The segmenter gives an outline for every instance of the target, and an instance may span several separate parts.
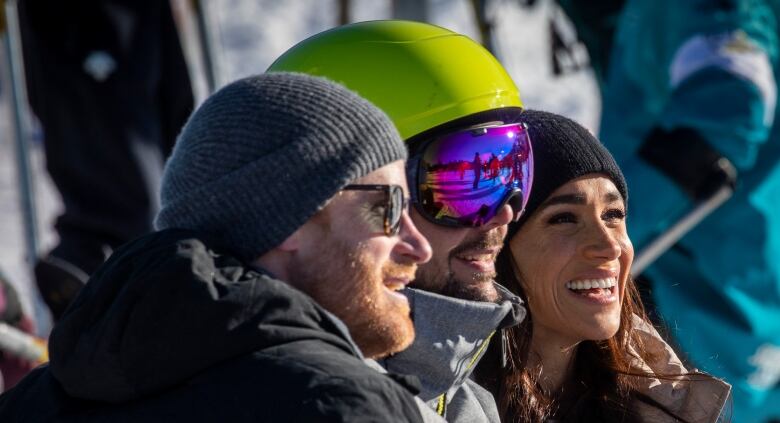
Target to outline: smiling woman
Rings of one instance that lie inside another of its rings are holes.
[[[625,180],[609,152],[585,128],[566,118],[545,112],[525,111],[521,119],[528,127],[535,155],[535,182],[525,213],[519,221],[511,224],[506,242],[497,262],[498,281],[524,299],[530,314],[521,325],[507,330],[505,346],[508,363],[500,375],[492,375],[504,422],[532,421],[686,421],[705,422],[717,420],[728,396],[729,385],[697,371],[687,369],[648,321],[630,274],[634,251],[626,229],[627,191]]]
[[[625,228],[625,205],[613,182],[608,178],[593,173],[568,182],[556,190],[534,213],[510,240],[509,249],[516,266],[515,275],[522,284],[536,323],[534,334],[540,345],[556,348],[575,345],[582,340],[610,339],[617,332],[621,319],[620,312],[633,255],[633,249]],[[555,381],[543,380],[543,384],[551,383]]]

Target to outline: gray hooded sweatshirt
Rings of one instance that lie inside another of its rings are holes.
[[[502,301],[494,303],[463,300],[414,289],[403,290],[410,303],[416,335],[414,343],[403,351],[378,362],[390,372],[417,376],[421,380],[422,389],[418,397],[439,415],[451,422],[500,422],[495,400],[489,392],[471,380],[470,376],[486,349],[491,337],[500,329],[520,323],[527,314],[521,299],[497,284]]]

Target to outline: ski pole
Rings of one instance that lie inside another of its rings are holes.
[[[338,25],[344,25],[350,23],[351,19],[350,16],[351,4],[351,0],[338,0]]]
[[[203,59],[209,93],[212,93],[222,86],[225,78],[220,65],[220,61],[222,54],[220,40],[217,38],[219,34],[219,23],[217,18],[209,7],[208,1],[200,0],[193,0],[194,10],[197,22],[199,42]]]
[[[487,4],[486,0],[472,0],[471,2],[476,24],[480,34],[481,43],[487,50],[493,54],[495,54],[495,49],[493,43],[493,23],[487,16]]]
[[[20,192],[19,197],[23,213],[26,245],[26,258],[31,267],[37,258],[38,248],[37,213],[34,191],[34,183],[31,171],[28,143],[30,128],[21,46],[21,41],[16,0],[6,0],[4,6],[6,29],[4,40],[6,71],[9,76],[12,105],[14,134],[16,147],[17,174]]]
[[[428,1],[410,0],[392,0],[392,13],[393,19],[400,19],[417,21],[422,22],[427,22],[429,17],[429,10]]]
[[[4,322],[0,322],[0,350],[10,353],[14,356],[28,361],[38,365],[48,361],[48,354],[46,342],[42,339],[30,335]]]
[[[713,195],[698,204],[671,227],[653,240],[650,244],[641,250],[634,260],[632,267],[632,275],[637,276],[674,244],[712,212],[719,207],[733,195],[734,190],[732,185],[728,184],[718,189]]]

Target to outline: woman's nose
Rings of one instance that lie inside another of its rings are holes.
[[[596,224],[594,228],[588,232],[588,239],[585,248],[585,254],[590,257],[608,260],[613,260],[621,256],[622,250],[617,234],[613,233],[613,229],[608,227],[603,224]]]

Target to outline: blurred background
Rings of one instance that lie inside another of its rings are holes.
[[[0,291],[0,319],[45,338],[62,309],[56,302],[73,296],[91,271],[120,244],[147,230],[155,210],[160,170],[184,119],[209,93],[235,79],[263,72],[282,52],[309,36],[344,23],[390,18],[426,21],[469,36],[493,52],[517,83],[525,107],[555,112],[575,119],[598,136],[615,156],[629,183],[629,233],[639,254],[633,269],[652,317],[689,363],[728,380],[734,387],[734,421],[776,421],[780,413],[780,127],[776,123],[780,1],[776,0],[455,0],[155,0],[88,0],[73,3],[39,0],[1,1],[4,18],[0,67],[0,277],[14,287],[23,313],[31,322],[20,322],[18,309],[10,321],[9,295]],[[78,226],[88,227],[93,239],[60,239]],[[28,97],[39,115],[33,117],[24,94],[24,76],[36,80]],[[17,6],[27,6],[27,18],[17,21]]]
[[[172,6],[190,71],[196,103],[202,101],[208,93],[211,78],[218,87],[241,77],[263,72],[274,59],[291,46],[309,36],[342,23],[376,19],[425,17],[427,21],[482,41],[479,22],[490,22],[492,28],[493,52],[505,66],[519,87],[524,104],[528,107],[554,111],[576,119],[596,133],[598,127],[600,102],[598,88],[587,63],[587,51],[578,43],[574,29],[555,2],[547,0],[536,1],[500,0],[487,2],[482,21],[476,16],[474,2],[470,0],[431,0],[427,2],[387,0],[215,0],[199,2],[201,18],[197,18],[192,1],[174,0]],[[45,334],[50,326],[48,312],[45,307],[36,302],[36,292],[25,245],[25,211],[22,205],[14,133],[9,71],[6,66],[0,77],[0,269],[18,292],[23,306],[36,320],[39,334]],[[33,117],[27,138],[38,241],[37,252],[43,254],[57,244],[57,235],[53,228],[54,220],[62,211],[61,200],[46,171],[42,148],[43,136],[40,127]],[[554,75],[551,48],[554,25],[556,34],[571,44],[572,56],[563,59],[563,72]],[[212,70],[204,65],[204,51],[211,55]]]

